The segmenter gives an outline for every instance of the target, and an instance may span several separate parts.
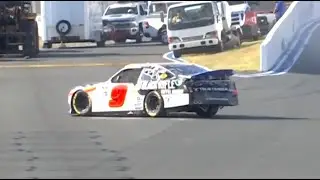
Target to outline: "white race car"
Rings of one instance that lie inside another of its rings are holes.
[[[217,113],[219,109],[225,106],[234,106],[238,105],[238,93],[234,82],[229,77],[233,75],[233,70],[221,70],[211,71],[204,67],[195,64],[183,63],[146,63],[142,64],[131,64],[127,65],[116,73],[108,81],[73,88],[68,95],[69,113],[77,116],[92,115],[100,113],[106,114],[145,115],[152,117],[162,116],[171,111],[179,112],[183,111],[188,112],[196,112],[199,116],[206,117],[212,117]]]

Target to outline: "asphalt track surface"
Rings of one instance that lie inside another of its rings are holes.
[[[43,51],[40,58],[27,61],[0,61],[1,102],[0,139],[0,178],[320,178],[320,127],[318,102],[320,98],[320,86],[318,82],[320,75],[317,41],[320,37],[320,28],[314,34],[309,45],[289,74],[279,76],[242,79],[236,79],[240,95],[240,106],[222,109],[216,119],[198,119],[195,115],[183,116],[176,115],[166,118],[129,118],[115,117],[81,118],[72,117],[67,114],[67,92],[75,85],[106,80],[113,73],[128,62],[151,62],[164,61],[161,57],[168,47],[151,44],[110,46],[105,48],[74,48]]]

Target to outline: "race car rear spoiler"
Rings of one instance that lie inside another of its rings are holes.
[[[191,77],[192,80],[208,80],[223,78],[229,77],[233,75],[234,75],[234,70],[230,69],[221,69],[223,70],[218,70],[208,71],[196,74]]]

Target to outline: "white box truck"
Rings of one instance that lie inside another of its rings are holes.
[[[179,58],[184,50],[187,49],[202,47],[212,47],[217,52],[223,51],[226,44],[234,46],[240,47],[241,43],[240,39],[242,32],[240,25],[232,25],[231,15],[232,11],[227,1],[190,1],[169,6],[167,20],[167,30],[169,46],[169,50],[173,51],[174,57]],[[164,17],[162,13],[161,17],[162,21],[164,21]]]
[[[41,31],[39,31],[39,35],[42,39],[44,48],[51,48],[53,43],[60,43],[63,41],[64,43],[85,42],[95,42],[98,47],[104,46],[105,40],[103,39],[102,22],[103,9],[101,5],[100,1],[41,1],[41,16],[37,20],[39,24]]]

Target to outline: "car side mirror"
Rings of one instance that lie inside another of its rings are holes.
[[[164,12],[162,10],[160,13],[160,18],[162,23],[164,23]]]

